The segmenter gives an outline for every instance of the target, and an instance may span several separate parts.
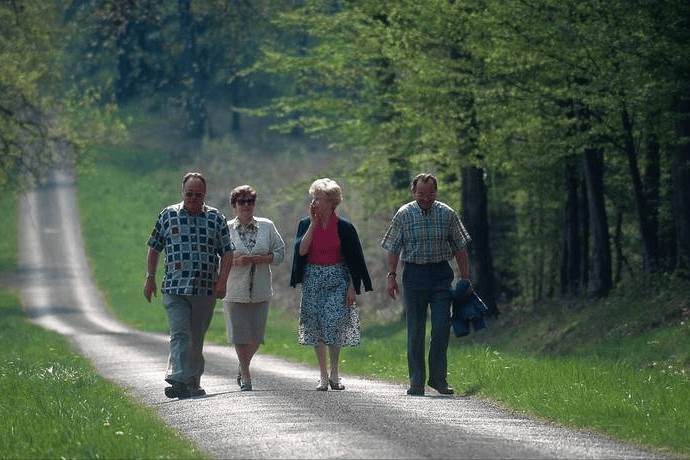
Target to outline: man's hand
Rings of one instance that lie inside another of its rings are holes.
[[[390,297],[395,300],[399,291],[397,282],[395,277],[391,276],[390,275],[387,279],[387,290],[389,297]]]
[[[226,291],[227,287],[226,285],[226,281],[222,282],[220,282],[220,280],[215,283],[214,288],[214,293],[217,299],[223,299],[226,295]]]
[[[151,301],[152,293],[155,298],[157,295],[157,291],[155,279],[154,277],[147,277],[145,282],[144,291],[144,296],[149,303],[150,303]]]

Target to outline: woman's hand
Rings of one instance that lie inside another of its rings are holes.
[[[233,264],[238,266],[242,266],[251,265],[253,262],[253,257],[255,256],[247,255],[238,255],[233,257]]]
[[[315,200],[312,200],[309,207],[309,211],[310,223],[314,226],[318,220],[317,213],[317,205]]]
[[[356,299],[356,293],[354,288],[352,284],[351,283],[348,287],[346,299],[346,304],[348,307],[352,307],[355,303]]]

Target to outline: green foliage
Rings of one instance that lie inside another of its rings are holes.
[[[292,91],[277,98],[268,112],[281,118],[280,130],[303,129],[307,134],[329,138],[334,146],[354,156],[360,164],[355,173],[361,187],[387,199],[365,203],[372,209],[390,208],[404,199],[405,192],[396,186],[396,177],[409,177],[416,171],[428,170],[438,173],[447,192],[459,188],[459,167],[472,163],[489,173],[492,246],[497,249],[497,270],[505,295],[513,296],[516,290],[528,301],[559,292],[556,275],[564,256],[558,252],[563,240],[564,158],[580,159],[586,148],[598,148],[605,152],[609,213],[624,212],[624,258],[642,263],[636,200],[630,199],[633,181],[631,160],[644,172],[659,165],[662,171],[661,202],[652,198],[649,204],[663,217],[661,231],[668,242],[672,230],[670,202],[669,153],[675,146],[674,114],[669,110],[688,79],[690,36],[687,31],[688,3],[675,0],[658,5],[643,2],[552,1],[527,2],[488,0],[480,2],[451,1],[339,2],[311,0],[275,19],[279,28],[303,38],[266,44],[259,69],[292,81]],[[643,158],[642,153],[652,138],[659,140],[662,154],[659,160]],[[518,247],[517,258],[505,253]],[[505,215],[507,207],[514,206],[515,212]]]
[[[98,99],[98,92],[93,89],[77,96],[64,82],[65,76],[63,40],[64,29],[60,27],[59,10],[55,2],[33,1],[0,3],[0,61],[4,64],[0,73],[0,190],[25,186],[24,178],[40,178],[47,168],[74,159],[73,153],[78,159],[85,142],[108,137],[114,138],[122,133],[122,127],[112,115],[112,107],[104,106],[101,111],[93,108]]]

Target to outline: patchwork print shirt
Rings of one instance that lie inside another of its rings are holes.
[[[215,208],[204,205],[203,211],[197,215],[191,215],[183,206],[182,202],[167,207],[161,211],[147,244],[158,252],[165,250],[165,274],[161,289],[162,293],[181,295],[213,295],[213,288],[218,275],[219,257],[234,250],[224,215]]]

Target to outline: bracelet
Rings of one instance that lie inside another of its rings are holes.
[[[146,278],[155,278],[155,272],[147,272],[146,274]]]
[[[388,272],[387,275],[387,277],[391,277],[395,278],[397,274],[395,273],[397,272]]]

